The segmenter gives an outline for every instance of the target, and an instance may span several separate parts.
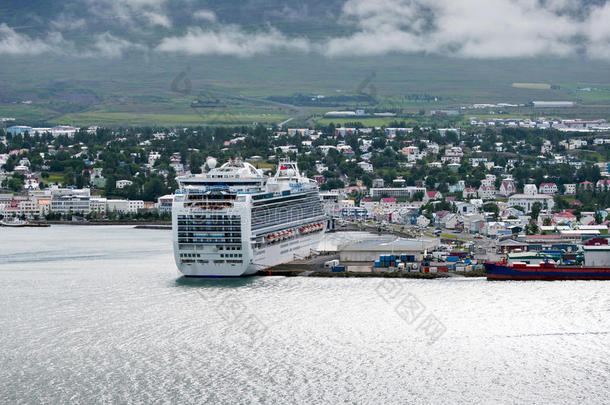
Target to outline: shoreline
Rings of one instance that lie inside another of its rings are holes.
[[[99,226],[110,225],[108,226],[131,225],[136,226],[138,229],[140,226],[145,227],[140,229],[171,229],[171,221],[106,221],[90,221],[86,222],[70,221],[48,221],[44,223],[52,225],[59,225],[82,226]],[[165,227],[169,225],[169,228],[147,228],[150,227]]]

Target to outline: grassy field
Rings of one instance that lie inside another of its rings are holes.
[[[55,60],[50,58],[43,64],[32,64],[31,58],[14,58],[3,66],[3,74],[0,79],[0,116],[16,117],[18,123],[28,124],[119,125],[225,125],[280,122],[305,110],[310,114],[322,114],[326,111],[357,106],[353,104],[325,108],[311,107],[293,107],[270,103],[267,98],[271,96],[314,95],[355,95],[365,79],[375,73],[370,83],[362,91],[374,95],[379,108],[395,108],[415,112],[421,108],[430,109],[451,108],[476,103],[528,103],[534,100],[574,100],[592,108],[573,113],[585,113],[592,117],[610,111],[610,74],[607,64],[591,61],[585,64],[576,61],[536,60],[470,60],[427,55],[390,55],[382,57],[336,58],[278,53],[273,55],[241,59],[229,57],[183,57],[173,60],[152,55],[145,62],[136,58],[121,60]],[[194,111],[190,104],[201,96],[218,98],[225,107],[217,111]],[[370,118],[365,125],[378,126],[385,125],[394,119]],[[172,83],[184,71],[189,85],[182,81],[172,88]],[[317,122],[324,123],[351,120],[317,118]],[[547,83],[560,83],[560,89],[551,89]],[[18,104],[24,100],[33,100],[31,105]],[[591,91],[579,91],[586,86],[591,87]]]
[[[64,179],[63,178],[63,174],[57,173],[50,173],[48,178],[44,179],[43,177],[43,181],[47,183],[63,183]]]
[[[76,126],[97,125],[120,126],[120,125],[137,126],[169,126],[184,125],[189,126],[208,125],[212,126],[229,125],[238,125],[245,124],[249,125],[257,123],[278,123],[286,119],[287,115],[224,113],[198,114],[194,113],[176,114],[151,113],[147,114],[137,113],[117,113],[95,112],[83,112],[85,113],[67,114],[50,120],[49,123],[54,124],[67,124]]]

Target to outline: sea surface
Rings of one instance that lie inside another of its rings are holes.
[[[528,403],[583,404],[608,403],[610,396],[610,282],[596,281],[534,282],[489,282],[481,278],[470,279],[414,280],[261,277],[195,280],[181,278],[173,262],[169,232],[121,227],[54,226],[46,229],[0,229],[0,404],[129,403],[274,403],[451,404],[455,403],[502,404]]]

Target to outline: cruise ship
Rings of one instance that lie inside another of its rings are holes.
[[[327,224],[327,218],[322,210],[317,183],[301,175],[296,163],[288,160],[281,160],[274,176],[268,177],[252,165],[239,159],[233,159],[218,167],[215,158],[208,158],[205,165],[207,171],[202,174],[178,177],[179,189],[176,193],[172,208],[172,226],[175,262],[181,273],[191,277],[233,277],[251,274],[263,269],[309,256],[315,251],[323,237]]]

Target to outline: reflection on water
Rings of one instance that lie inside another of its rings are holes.
[[[397,280],[404,296],[414,297],[428,314],[441,320],[447,330],[435,344],[427,345],[425,332],[400,309],[401,296],[389,300],[380,294],[380,279],[251,277],[234,279],[188,279],[180,276],[174,265],[169,231],[135,230],[129,227],[55,227],[44,229],[0,229],[0,403],[209,403],[531,403],[606,403],[610,376],[610,283],[601,281],[549,282],[488,282],[483,279]]]

